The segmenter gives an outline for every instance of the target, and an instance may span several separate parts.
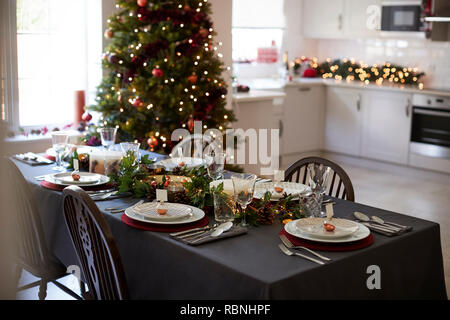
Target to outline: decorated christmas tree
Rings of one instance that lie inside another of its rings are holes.
[[[118,13],[109,18],[105,37],[112,39],[103,57],[104,78],[98,89],[96,105],[90,106],[89,110],[97,111],[102,114],[100,126],[117,127],[120,140],[125,141],[138,140],[142,146],[152,151],[169,152],[177,141],[171,141],[171,133],[178,128],[185,128],[192,132],[194,127],[194,121],[202,121],[203,130],[214,128],[224,131],[234,119],[232,111],[226,109],[227,86],[222,76],[225,67],[220,58],[220,44],[212,42],[215,34],[210,16],[211,6],[207,0],[158,0],[154,1],[142,0],[117,0]]]

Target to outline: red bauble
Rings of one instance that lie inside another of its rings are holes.
[[[149,0],[137,0],[137,2],[138,6],[143,7],[145,7],[147,5],[148,1]]]
[[[154,68],[152,71],[153,76],[158,78],[163,76],[164,74],[163,70],[159,68]]]
[[[138,108],[142,107],[143,103],[141,99],[137,98],[138,99],[134,99],[133,104],[133,106]]]
[[[152,150],[157,147],[159,143],[157,139],[153,136],[151,136],[147,141],[147,143]]]
[[[85,112],[84,114],[83,112],[82,119],[82,120],[88,122],[92,119],[92,115],[87,112]]]
[[[191,114],[187,123],[188,128],[190,132],[192,132],[194,128],[194,120],[192,115]]]
[[[309,78],[313,78],[317,76],[317,73],[315,69],[309,68],[305,70],[303,74],[303,77]]]
[[[107,38],[111,38],[115,35],[114,34],[113,30],[109,29],[107,29],[104,34],[105,37]]]
[[[206,29],[203,28],[199,30],[199,34],[203,37],[205,38],[209,35],[209,31]]]
[[[195,84],[197,81],[198,77],[196,75],[192,75],[188,77],[188,81],[192,84]]]

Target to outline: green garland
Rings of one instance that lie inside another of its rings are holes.
[[[163,169],[153,169],[151,165],[155,162],[150,160],[148,154],[142,157],[140,163],[137,162],[133,154],[129,154],[121,160],[119,172],[110,176],[111,180],[114,182],[118,189],[119,193],[130,192],[137,198],[142,198],[155,199],[157,189],[165,188],[166,181],[164,176],[161,183],[156,183],[145,179],[152,175],[175,175],[189,177],[191,181],[187,181],[183,185],[185,189],[185,194],[179,201],[202,209],[208,212],[212,212],[214,204],[213,201],[213,194],[223,194],[223,182],[216,187],[210,188],[210,184],[213,180],[208,176],[206,168],[202,167],[196,168],[190,170],[185,167],[181,168],[179,167],[170,172]],[[277,217],[280,222],[289,219],[296,219],[304,217],[304,213],[299,205],[298,201],[293,201],[291,197],[286,195],[277,202],[270,202],[271,193],[267,192],[262,199],[254,199],[245,212],[236,214],[236,220],[240,221],[245,214],[247,222],[255,226],[263,224],[272,224]]]

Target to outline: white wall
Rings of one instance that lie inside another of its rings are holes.
[[[450,88],[450,42],[433,42],[429,40],[421,39],[384,39],[380,39],[332,40],[318,40],[318,46],[317,55],[321,61],[327,58],[348,58],[352,57],[370,64],[387,62],[396,63],[406,66],[416,67],[425,72],[426,76],[423,80],[425,87]]]

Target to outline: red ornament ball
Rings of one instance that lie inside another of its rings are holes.
[[[313,78],[317,76],[317,73],[315,69],[309,68],[305,70],[303,74],[303,77],[309,78]]]
[[[163,70],[159,68],[154,68],[152,71],[153,76],[157,78],[162,77],[164,74]]]
[[[133,106],[138,108],[142,107],[143,103],[141,99],[137,98],[138,99],[134,99],[133,104]]]
[[[137,0],[137,2],[138,6],[143,7],[145,7],[147,5],[148,1],[149,0]]]
[[[153,136],[151,136],[147,141],[147,143],[152,150],[157,147],[159,143],[157,139]]]
[[[188,77],[188,81],[192,84],[195,84],[197,82],[198,78],[196,75],[192,75]]]
[[[204,38],[205,38],[209,35],[209,31],[207,29],[203,28],[199,30],[199,34]]]
[[[107,38],[111,38],[115,35],[114,34],[113,30],[109,29],[107,29],[104,34],[105,37]]]
[[[87,112],[85,112],[84,114],[83,112],[82,119],[82,120],[88,122],[92,119],[92,115]]]

